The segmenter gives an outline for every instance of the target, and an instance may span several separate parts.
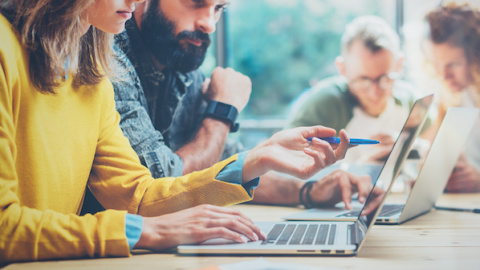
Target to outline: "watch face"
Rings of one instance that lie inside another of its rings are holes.
[[[228,116],[230,109],[230,105],[219,103],[218,102],[216,108],[215,106],[214,114],[215,114],[226,117]]]

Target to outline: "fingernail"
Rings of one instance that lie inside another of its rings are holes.
[[[262,231],[261,230],[261,234],[263,239],[267,239],[267,234]]]
[[[365,197],[361,197],[357,200],[360,200],[358,201],[362,203],[365,202]]]
[[[242,244],[243,243],[247,243],[248,242],[248,238],[243,235],[241,235]]]
[[[255,232],[254,235],[254,240],[257,241],[259,240],[259,238],[257,234]]]

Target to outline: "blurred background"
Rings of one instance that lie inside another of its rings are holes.
[[[212,38],[214,42],[207,54],[206,60],[201,68],[206,76],[210,75],[215,66],[231,67],[251,78],[253,85],[253,89],[249,103],[240,116],[239,121],[241,125],[240,131],[230,136],[241,141],[248,150],[268,138],[274,133],[282,129],[289,114],[291,102],[303,92],[322,79],[337,74],[334,61],[340,53],[340,39],[346,24],[361,15],[377,15],[386,20],[401,36],[403,49],[406,54],[403,77],[416,85],[420,95],[431,92],[442,86],[428,78],[422,57],[420,42],[423,26],[423,18],[426,13],[443,2],[439,0],[257,0],[238,0],[232,2],[217,25],[217,30]],[[480,4],[480,0],[458,1]]]

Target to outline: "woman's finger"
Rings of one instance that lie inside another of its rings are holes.
[[[339,145],[335,151],[335,156],[338,161],[338,159],[342,159],[344,158],[349,147],[349,143],[350,141],[345,130],[343,128],[339,133],[341,141]]]
[[[345,204],[346,209],[350,210],[351,209],[351,205],[352,187],[350,181],[346,174],[341,174],[339,180],[339,184],[340,190],[341,188],[342,199]]]
[[[261,239],[264,240],[266,237],[265,233],[264,233],[254,224],[252,220],[236,209],[229,208],[223,207],[212,206],[210,210],[207,214],[210,219],[227,219],[242,223],[243,225],[247,227]],[[251,237],[255,237],[254,235],[250,234]],[[250,237],[246,233],[245,236]],[[255,238],[249,238],[253,240]]]
[[[215,227],[211,228],[199,228],[195,230],[192,234],[192,239],[195,239],[190,243],[186,243],[189,244],[200,243],[210,239],[221,238],[234,241],[240,243],[244,243],[248,242],[248,238],[244,237],[240,234],[224,227]]]
[[[361,215],[367,215],[369,214],[378,208],[383,199],[385,195],[385,191],[382,189],[376,187],[375,186],[374,191],[369,198],[369,200],[363,211]]]
[[[352,174],[351,178],[353,183],[356,187],[358,191],[358,201],[363,204],[370,193],[373,187],[370,176],[356,176]]]
[[[313,143],[311,150],[322,152],[324,153],[325,159],[325,163],[327,166],[332,164],[336,162],[337,160],[335,153],[332,148],[330,144],[323,140],[317,138],[313,138],[312,141],[312,145]]]
[[[304,153],[310,156],[316,161],[312,164],[310,168],[305,168],[305,171],[301,172],[301,171],[297,172],[297,176],[303,179],[310,177],[311,177],[310,173],[311,174],[315,173],[321,169],[325,168],[326,166],[325,157],[323,153],[309,149],[310,148],[304,148]]]
[[[229,218],[226,218],[222,219],[210,219],[206,227],[208,228],[223,227],[236,232],[245,236],[251,240],[252,241],[257,241],[260,239],[257,233],[254,232],[251,228],[244,224],[241,220]]]

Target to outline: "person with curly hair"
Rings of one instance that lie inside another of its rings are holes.
[[[425,54],[434,68],[438,77],[442,80],[446,87],[440,94],[440,102],[438,108],[439,116],[434,127],[438,129],[449,107],[455,106],[468,107],[480,107],[480,10],[468,4],[450,3],[439,7],[428,13],[425,18],[428,25],[427,38],[424,48]],[[464,153],[460,158],[450,178],[446,188],[447,192],[480,192],[480,121],[479,119],[467,142],[467,146]]]

